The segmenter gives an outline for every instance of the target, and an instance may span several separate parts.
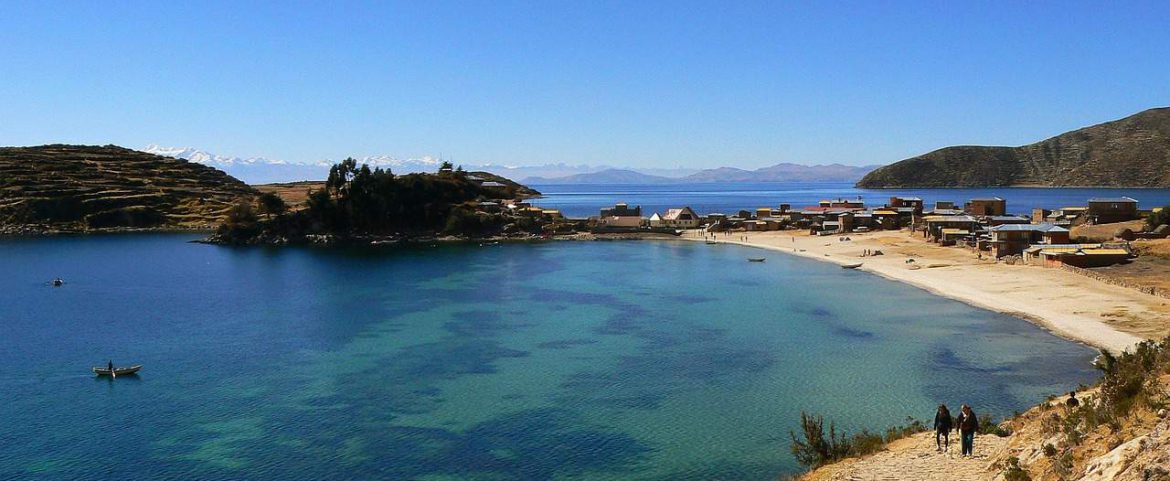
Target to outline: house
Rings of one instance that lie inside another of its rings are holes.
[[[689,206],[680,208],[668,209],[665,214],[660,216],[658,213],[652,215],[649,222],[652,227],[693,228],[699,225],[700,218]]]
[[[965,229],[957,228],[944,228],[940,230],[940,235],[937,241],[942,245],[954,245],[971,237],[972,232]]]
[[[1027,224],[1031,223],[1029,219],[1025,217],[1013,216],[989,216],[985,218],[986,224],[992,227],[1007,224]]]
[[[1012,255],[1020,255],[1032,245],[1041,244],[1057,245],[1058,244],[1069,244],[1069,230],[1055,225],[1047,223],[1043,224],[1003,224],[990,228],[991,238],[990,244],[993,254],[996,258]]]
[[[910,197],[892,196],[887,207],[894,208],[909,208],[914,213],[921,213],[924,208],[924,203],[923,199],[916,197]]]
[[[966,203],[963,210],[968,214],[976,216],[1001,216],[1006,215],[1006,200],[998,197],[992,197],[988,198],[975,198]]]
[[[1066,228],[1084,223],[1087,219],[1088,213],[1088,207],[1064,207],[1051,211],[1045,215],[1043,222],[1052,223]]]
[[[637,228],[642,226],[644,220],[641,216],[641,206],[631,208],[625,203],[618,203],[612,208],[601,208],[598,223],[603,226],[621,228]]]
[[[1112,223],[1133,220],[1139,218],[1138,211],[1138,201],[1128,197],[1119,197],[1115,198],[1093,198],[1089,200],[1087,216],[1096,224]]]
[[[1064,244],[1060,245],[1033,245],[1024,252],[1025,261],[1031,264],[1049,267],[1059,267],[1063,265],[1067,265],[1084,268],[1108,266],[1124,262],[1132,257],[1132,252],[1119,245],[1087,244]]]
[[[864,208],[864,203],[861,199],[853,200],[841,199],[823,200],[819,202],[819,207],[838,208],[860,209]]]
[[[967,231],[969,233],[974,232],[979,229],[980,225],[978,221],[973,217],[968,215],[956,215],[954,216],[926,216],[923,218],[924,228],[923,232],[924,236],[934,242],[940,242],[943,237],[942,229],[955,229]]]

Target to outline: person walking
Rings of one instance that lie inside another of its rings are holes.
[[[934,420],[934,428],[936,432],[936,450],[940,452],[945,451],[949,451],[949,434],[953,425],[953,419],[948,409],[944,404],[939,404]]]
[[[975,434],[979,426],[978,419],[970,406],[966,404],[962,404],[960,414],[956,420],[956,429],[960,431],[961,439],[961,456],[973,456],[973,442]]]

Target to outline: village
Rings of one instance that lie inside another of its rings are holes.
[[[1164,225],[1146,230],[1132,223],[1162,209],[1141,210],[1136,199],[1125,197],[1088,199],[1085,206],[1071,206],[1053,210],[1034,208],[1027,214],[1009,213],[1007,200],[999,197],[973,198],[960,205],[950,201],[939,201],[928,207],[921,198],[893,196],[881,206],[869,207],[860,199],[833,199],[820,201],[818,205],[795,208],[788,204],[727,213],[699,214],[687,205],[646,216],[641,207],[620,203],[600,209],[599,215],[584,219],[566,219],[559,210],[536,207],[525,201],[507,203],[506,208],[518,214],[541,218],[550,234],[583,229],[596,234],[653,232],[679,235],[688,230],[697,230],[708,234],[736,232],[796,231],[813,236],[840,236],[870,232],[906,230],[933,244],[968,249],[974,256],[1007,262],[1054,267],[1065,265],[1084,268],[1109,266],[1126,262],[1138,255],[1129,242],[1138,239],[1162,239],[1170,235],[1170,228]],[[1097,226],[1117,224],[1119,228],[1106,239],[1073,236],[1073,229],[1080,226]]]

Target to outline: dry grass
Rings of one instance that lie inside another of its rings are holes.
[[[1127,228],[1135,232],[1141,231],[1145,226],[1145,220],[1134,220],[1124,222],[1094,225],[1086,225],[1076,226],[1071,229],[1071,238],[1075,239],[1082,237],[1093,242],[1103,242],[1113,240],[1117,232]]]
[[[316,191],[324,188],[324,181],[302,181],[301,182],[255,185],[251,186],[262,193],[274,193],[282,199],[289,206],[290,210],[299,210],[304,208],[308,195],[309,191]]]

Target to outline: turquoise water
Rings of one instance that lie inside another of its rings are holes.
[[[766,480],[798,468],[788,453],[788,436],[802,409],[824,414],[851,428],[880,428],[912,416],[928,418],[937,403],[972,403],[979,413],[1003,415],[1094,378],[1091,349],[1061,340],[1027,323],[929,295],[917,289],[815,261],[768,252],[766,264],[744,261],[764,251],[681,242],[596,242],[430,247],[386,250],[236,249],[185,243],[189,236],[142,235],[0,241],[0,318],[5,333],[0,343],[0,479],[92,479],[319,480],[323,479],[514,480]],[[139,378],[95,379],[88,369],[109,360],[146,365]],[[59,289],[45,285],[55,275],[69,282]]]

